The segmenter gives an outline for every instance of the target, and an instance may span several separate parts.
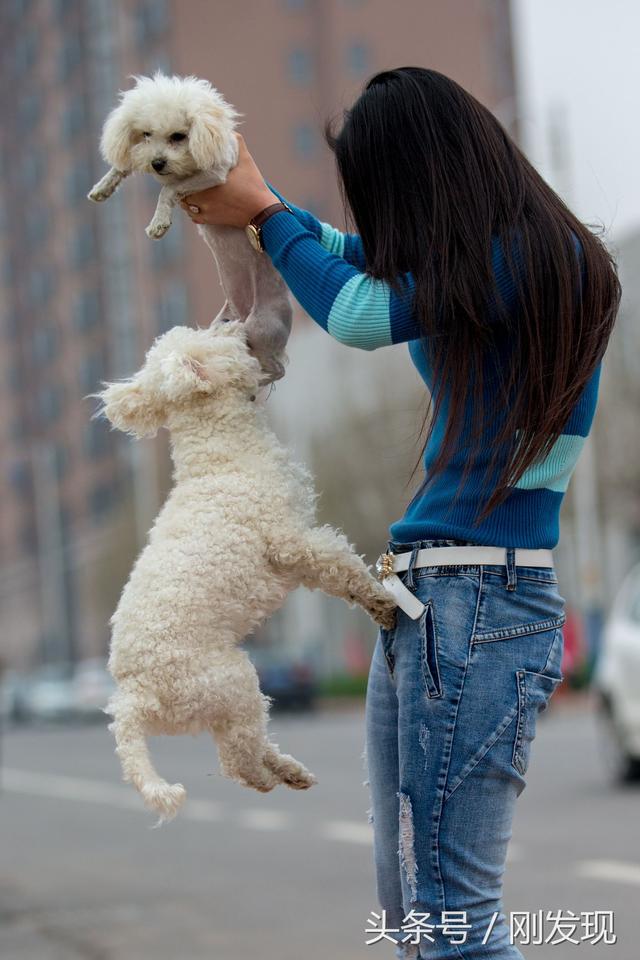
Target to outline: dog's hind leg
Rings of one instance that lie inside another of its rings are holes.
[[[116,742],[116,752],[121,762],[125,780],[133,783],[140,793],[146,806],[158,814],[162,823],[173,818],[186,798],[186,791],[181,783],[171,785],[158,774],[153,765],[147,744],[145,724],[135,708],[123,709],[119,707],[113,713],[115,718],[109,728],[114,734]]]
[[[221,772],[226,777],[261,792],[269,792],[281,782],[281,778],[263,762],[269,746],[262,724],[248,726],[245,718],[244,722],[229,723],[224,726],[216,726],[212,731],[217,746]]]
[[[307,789],[317,782],[317,778],[305,766],[290,755],[281,753],[276,744],[270,743],[264,756],[264,762],[278,777],[281,783],[293,789]]]

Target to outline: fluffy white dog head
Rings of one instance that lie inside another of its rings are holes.
[[[239,114],[208,81],[194,77],[166,76],[159,72],[152,77],[135,76],[135,87],[120,94],[120,105],[112,111],[106,120],[101,139],[101,151],[104,158],[111,166],[123,172],[144,172],[153,174],[159,182],[181,180],[198,172],[216,168],[229,169],[237,161],[237,144],[233,133]]]
[[[128,380],[107,384],[102,392],[94,394],[103,404],[94,416],[105,416],[113,426],[138,438],[155,436],[159,428],[166,423],[173,410],[196,405],[201,408],[203,401],[211,400],[215,407],[253,401],[260,383],[261,369],[258,360],[249,353],[243,323],[239,321],[225,322],[221,321],[206,329],[177,326],[157,338],[147,354],[143,368]]]

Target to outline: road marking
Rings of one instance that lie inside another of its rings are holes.
[[[264,831],[286,829],[290,822],[290,818],[286,813],[277,810],[252,808],[241,811],[238,816],[238,822],[243,826],[251,829],[262,830]]]
[[[0,787],[10,792],[52,799],[103,804],[121,809],[131,810],[149,816],[150,812],[144,806],[141,799],[132,787],[119,786],[106,782],[52,774],[5,768],[0,781]],[[245,828],[267,831],[283,830],[291,825],[291,817],[284,811],[255,808],[249,808],[239,812],[235,820],[238,825]],[[320,826],[321,836],[346,843],[368,844],[372,843],[372,830],[368,824],[355,821],[328,821]],[[219,822],[234,819],[231,813],[221,804],[202,799],[189,798],[177,817],[194,822]]]
[[[581,876],[630,884],[640,886],[640,865],[621,861],[596,860],[578,862],[574,867],[574,872]]]
[[[506,862],[511,863],[521,861],[523,858],[524,854],[522,846],[517,843],[510,842],[507,851]]]
[[[0,787],[12,792],[56,799],[105,804],[123,809],[144,810],[140,798],[128,788],[116,786],[111,783],[65,776],[5,768],[0,775]]]
[[[370,825],[356,821],[349,821],[337,820],[335,821],[330,821],[323,825],[321,832],[328,839],[336,840],[340,842],[346,842],[362,844],[371,844],[373,841],[373,831]]]
[[[224,819],[224,809],[221,804],[206,800],[193,798],[188,797],[184,806],[177,816],[197,822],[218,822]]]

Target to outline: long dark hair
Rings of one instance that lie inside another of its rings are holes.
[[[413,307],[418,317],[435,382],[447,383],[450,400],[444,437],[425,485],[446,467],[463,428],[466,404],[471,397],[470,442],[461,487],[481,445],[487,422],[500,424],[492,441],[493,452],[484,482],[494,488],[475,522],[479,523],[499,504],[531,463],[547,454],[561,433],[573,407],[605,352],[619,306],[620,290],[615,263],[600,238],[579,221],[533,167],[492,113],[457,83],[434,70],[404,67],[375,74],[352,107],[344,112],[341,130],[336,134],[331,120],[325,124],[324,135],[335,155],[343,200],[363,243],[368,274],[388,282],[397,293],[407,293],[402,276],[410,271],[415,283]],[[492,266],[492,238],[500,241],[509,268],[517,279],[517,312],[501,301]],[[495,349],[502,329],[503,344],[513,346],[501,368],[501,382],[492,386],[489,405],[483,403],[483,373],[487,351]],[[421,461],[446,392],[438,389],[431,418],[431,397],[421,432],[431,420],[412,478]],[[487,302],[494,303],[494,320],[487,315]],[[517,260],[513,248],[513,238],[518,237]]]

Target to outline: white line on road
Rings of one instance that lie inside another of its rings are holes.
[[[366,823],[360,823],[357,821],[330,821],[323,825],[322,833],[326,838],[343,842],[347,842],[363,844],[371,844],[373,841],[373,832],[371,827]]]
[[[238,821],[242,826],[259,830],[275,830],[284,829],[290,824],[290,817],[281,811],[268,809],[261,809],[254,808],[241,811],[238,817]]]
[[[224,809],[222,805],[208,800],[196,799],[187,798],[184,808],[180,811],[179,816],[183,818],[198,822],[218,822],[224,819]]]
[[[96,803],[149,815],[140,798],[131,787],[119,786],[106,782],[53,774],[5,768],[1,780],[2,787],[9,792],[52,799],[81,802]],[[249,808],[239,812],[235,817],[220,804],[207,800],[194,798],[188,800],[178,817],[193,822],[216,822],[234,820],[241,827],[265,831],[284,830],[291,825],[291,817],[283,811],[254,808]],[[372,831],[369,825],[351,821],[329,821],[321,825],[320,832],[325,837],[347,843],[370,844],[372,840]]]
[[[130,792],[130,788],[119,787],[107,782],[72,777],[6,768],[2,772],[0,782],[1,787],[11,792],[49,798],[94,803],[99,803],[121,808],[137,810],[143,808],[139,797]]]
[[[507,851],[507,855],[506,859],[507,863],[517,862],[523,859],[523,848],[518,843],[510,842]]]
[[[640,865],[621,861],[597,860],[579,861],[574,867],[574,872],[580,876],[629,884],[640,886]]]

